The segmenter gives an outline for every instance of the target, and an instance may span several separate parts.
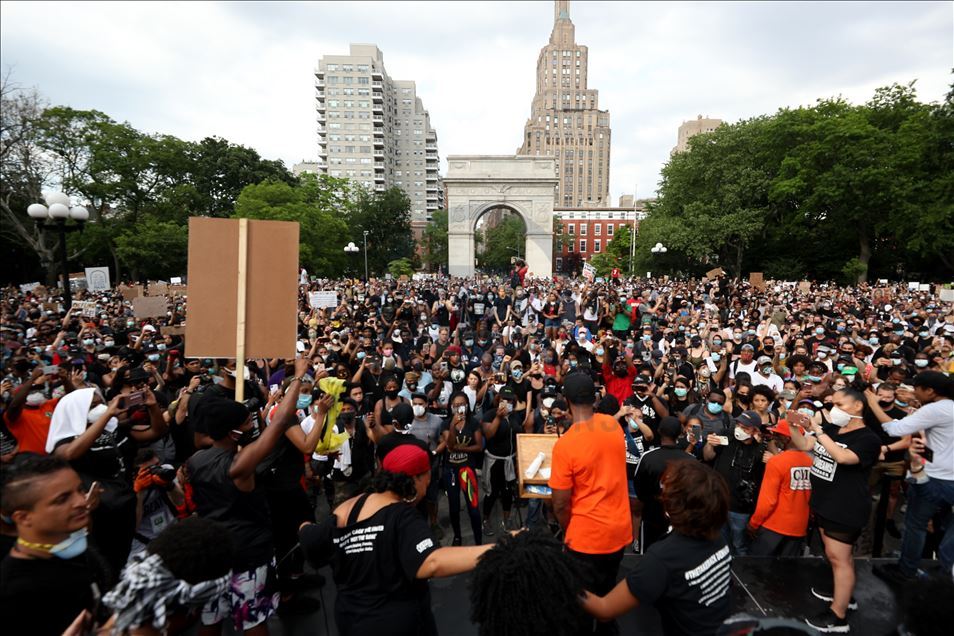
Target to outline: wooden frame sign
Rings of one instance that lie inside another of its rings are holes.
[[[189,301],[186,310],[186,356],[204,358],[235,358],[237,368],[242,368],[247,358],[294,358],[296,354],[299,246],[299,223],[292,222],[192,217],[189,221],[188,278]],[[244,400],[244,383],[237,382],[236,400]]]
[[[549,479],[542,476],[541,469],[548,473],[552,465],[552,450],[559,437],[555,434],[517,434],[516,439],[517,450],[516,457],[516,469],[518,481],[519,494],[520,498],[533,498],[550,499],[551,495],[532,493],[527,491],[527,486],[547,486]],[[539,464],[531,477],[527,477],[526,473],[541,452],[544,456],[543,462]]]

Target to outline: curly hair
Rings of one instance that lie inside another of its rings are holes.
[[[505,533],[494,547],[480,558],[470,581],[471,621],[478,624],[480,636],[524,636],[528,634],[546,634],[550,636],[575,636],[583,632],[589,622],[578,599],[584,589],[585,574],[580,563],[565,553],[562,544],[547,533],[540,530],[530,530],[512,536]],[[533,603],[527,603],[527,599],[534,599]]]
[[[219,578],[229,572],[235,552],[234,542],[228,528],[216,521],[198,517],[188,517],[170,526],[156,537],[146,548],[149,553],[159,555],[167,569],[178,578],[192,584]]]
[[[384,470],[381,470],[373,476],[368,492],[377,493],[391,492],[398,495],[403,499],[411,499],[415,497],[417,493],[413,478],[402,473],[395,473]]]
[[[661,481],[661,492],[660,499],[674,531],[690,537],[711,540],[718,536],[728,517],[729,499],[729,490],[725,479],[713,469],[701,463],[687,461],[683,462],[671,462],[664,472]]]

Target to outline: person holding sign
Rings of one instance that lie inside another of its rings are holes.
[[[830,603],[830,607],[805,621],[820,632],[848,632],[847,610],[859,607],[852,595],[856,578],[853,561],[852,550],[869,518],[871,501],[868,486],[869,472],[880,455],[880,437],[865,425],[862,417],[865,403],[865,397],[856,390],[848,388],[835,393],[830,414],[831,424],[824,426],[810,422],[805,414],[795,411],[787,413],[793,445],[799,450],[811,452],[813,461],[811,471],[811,507],[821,534],[826,555],[833,569],[833,589],[812,587],[812,595]],[[807,436],[801,431],[811,429],[814,436]]]

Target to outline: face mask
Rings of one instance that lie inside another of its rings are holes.
[[[494,384],[493,387],[496,392],[498,392],[506,385],[502,384]]]
[[[860,417],[852,415],[844,411],[837,406],[833,406],[830,412],[830,419],[832,424],[840,428],[846,426],[853,419],[860,419]]]
[[[883,409],[889,409],[893,407],[895,403],[895,401],[894,400],[890,400],[884,401],[879,400],[878,402],[879,406]]]
[[[717,353],[713,353],[711,356],[713,362],[719,362],[721,359],[721,354]]]
[[[99,405],[90,410],[87,417],[88,423],[92,425],[97,422],[108,409],[108,406],[105,404],[99,404]]]
[[[879,339],[877,338],[869,338],[868,343],[874,346],[877,346],[879,343]]]
[[[922,338],[928,338],[930,335],[930,333],[928,332],[920,332],[919,335]]]
[[[734,430],[734,436],[736,440],[741,441],[745,441],[753,437],[741,427],[736,427]]]
[[[571,360],[569,361],[571,369],[572,368],[576,368],[578,365],[578,361],[576,360]]]
[[[467,409],[466,405],[461,405],[455,408],[457,413],[462,415],[466,414]]]
[[[166,344],[164,343],[158,343],[157,345],[157,349],[160,351],[162,351],[166,350]]]
[[[817,328],[816,327],[815,332],[817,335],[823,335],[824,333],[824,329],[822,328]]]
[[[385,391],[385,395],[389,398],[391,399],[395,399],[398,395],[399,392],[398,389],[391,389]]]
[[[240,446],[246,446],[252,443],[259,437],[260,433],[259,428],[255,427],[251,430],[247,431],[242,431],[237,429],[233,429],[232,433],[238,433],[240,434],[236,442]]]
[[[552,406],[555,400],[554,398],[544,398],[542,401],[542,405],[547,409],[553,408],[552,407]]]
[[[598,356],[602,356],[604,353],[604,349],[602,348],[598,348],[595,350],[595,354]]]
[[[916,359],[914,362],[915,366],[919,368],[924,368],[928,366],[929,362],[928,360],[924,359]]]
[[[719,403],[713,402],[707,402],[707,410],[712,414],[718,414],[722,413],[723,409],[723,405]]]
[[[152,362],[156,362],[160,359],[160,355],[158,354],[149,354],[147,357],[148,360]]]
[[[895,365],[896,366],[901,364],[902,360],[899,358],[892,358],[891,360],[893,365]]]
[[[468,339],[464,340],[465,347],[472,347],[474,344],[474,340],[472,339]]]
[[[26,401],[26,405],[32,407],[37,407],[43,404],[47,401],[45,395],[41,392],[33,392],[27,395]]]
[[[895,403],[898,407],[905,408],[908,406],[908,402],[903,402],[899,400],[895,400]]]
[[[412,383],[407,383],[407,388],[409,392],[414,393],[417,389],[418,384],[415,382],[410,382]]]
[[[518,381],[522,378],[523,373],[522,370],[518,369],[514,369],[511,373],[513,378]]]
[[[83,339],[83,341],[82,342],[84,346],[92,346],[94,343],[94,339]]]
[[[811,375],[807,376],[810,381],[814,383],[817,383],[821,381],[821,376],[816,376]]]
[[[426,407],[422,405],[414,405],[412,408],[415,418],[422,418],[425,413]]]
[[[762,375],[767,376],[771,374],[772,372],[772,367],[763,367],[761,370]]]
[[[65,560],[72,559],[81,555],[87,551],[87,529],[82,529],[73,533],[66,539],[50,548],[49,553],[53,556]]]
[[[127,321],[126,325],[128,329],[134,327],[134,324],[136,324],[132,321]]]
[[[366,355],[367,354],[363,351],[360,351],[356,354],[356,358],[359,360],[363,359]]]
[[[299,395],[297,399],[296,406],[297,409],[307,409],[311,405],[312,401],[312,394],[305,394],[303,395]]]
[[[651,336],[649,335],[644,335],[640,338],[645,342],[647,342],[651,340]]]
[[[674,389],[674,393],[676,396],[681,398],[686,396],[688,393],[688,389],[684,388],[680,388],[678,387]]]
[[[344,426],[349,426],[353,424],[355,420],[355,413],[351,411],[347,411],[339,414],[337,420],[337,424]]]

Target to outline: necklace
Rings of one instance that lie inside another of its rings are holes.
[[[20,546],[39,551],[45,552],[49,552],[57,544],[50,544],[36,543],[30,542],[22,538],[17,538],[17,546]]]

